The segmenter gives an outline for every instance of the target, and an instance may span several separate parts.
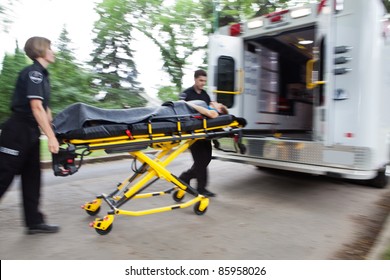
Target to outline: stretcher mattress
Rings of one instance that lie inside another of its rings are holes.
[[[81,139],[86,140],[91,139],[121,136],[127,136],[131,137],[136,135],[165,133],[166,134],[193,131],[198,129],[216,127],[228,125],[235,120],[243,124],[244,120],[231,115],[222,115],[214,119],[205,119],[194,109],[185,102],[181,101],[175,102],[167,102],[158,107],[147,107],[127,109],[103,109],[81,103],[77,103],[70,106],[65,109],[57,115],[53,122],[54,130],[58,138],[62,140],[73,139]]]

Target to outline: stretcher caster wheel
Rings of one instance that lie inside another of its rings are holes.
[[[100,235],[107,235],[112,229],[113,225],[111,224],[112,225],[108,226],[108,228],[104,230],[102,229],[95,228],[96,232]]]
[[[111,215],[107,215],[103,218],[99,218],[95,219],[95,221],[90,223],[90,226],[94,228],[95,228],[96,232],[101,235],[105,235],[109,233],[112,229],[112,225],[114,220],[114,215],[109,214]]]
[[[173,200],[177,202],[181,202],[183,200],[185,192],[184,191],[176,190],[173,194]]]
[[[97,215],[100,211],[100,207],[102,202],[101,199],[96,199],[91,202],[88,202],[80,207],[86,211],[88,215],[93,216]]]
[[[202,205],[202,201],[197,202],[194,206],[194,210],[195,214],[200,215],[204,215],[207,210],[207,208],[208,202],[204,203],[206,205]]]
[[[100,207],[98,208],[94,211],[89,210],[85,209],[86,213],[91,216],[95,216],[99,213],[101,208]]]

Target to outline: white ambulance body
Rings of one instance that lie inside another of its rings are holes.
[[[385,8],[380,0],[324,0],[317,3],[288,9],[250,20],[244,23],[223,27],[209,38],[209,55],[208,88],[214,99],[228,106],[230,113],[246,119],[247,125],[243,131],[243,140],[246,150],[243,154],[232,152],[218,152],[216,158],[247,163],[257,166],[303,172],[314,174],[361,180],[378,187],[383,187],[388,183],[385,171],[390,155],[390,27]],[[224,150],[231,150],[232,144],[225,141],[220,144]]]

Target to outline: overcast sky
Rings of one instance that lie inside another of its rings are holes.
[[[18,40],[22,48],[27,39],[32,36],[43,36],[55,41],[59,36],[63,27],[65,25],[74,44],[77,54],[86,59],[92,47],[91,41],[93,24],[97,17],[94,11],[94,0],[24,0],[19,0],[14,2],[11,13],[8,16],[12,22],[9,33],[1,33],[1,40],[0,49],[2,56],[5,51],[12,52],[15,47],[15,41]]]

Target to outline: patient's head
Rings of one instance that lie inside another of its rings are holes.
[[[210,103],[210,107],[211,107],[217,110],[219,114],[220,114],[224,115],[229,113],[227,107],[221,103],[219,103],[215,101],[214,101]]]

